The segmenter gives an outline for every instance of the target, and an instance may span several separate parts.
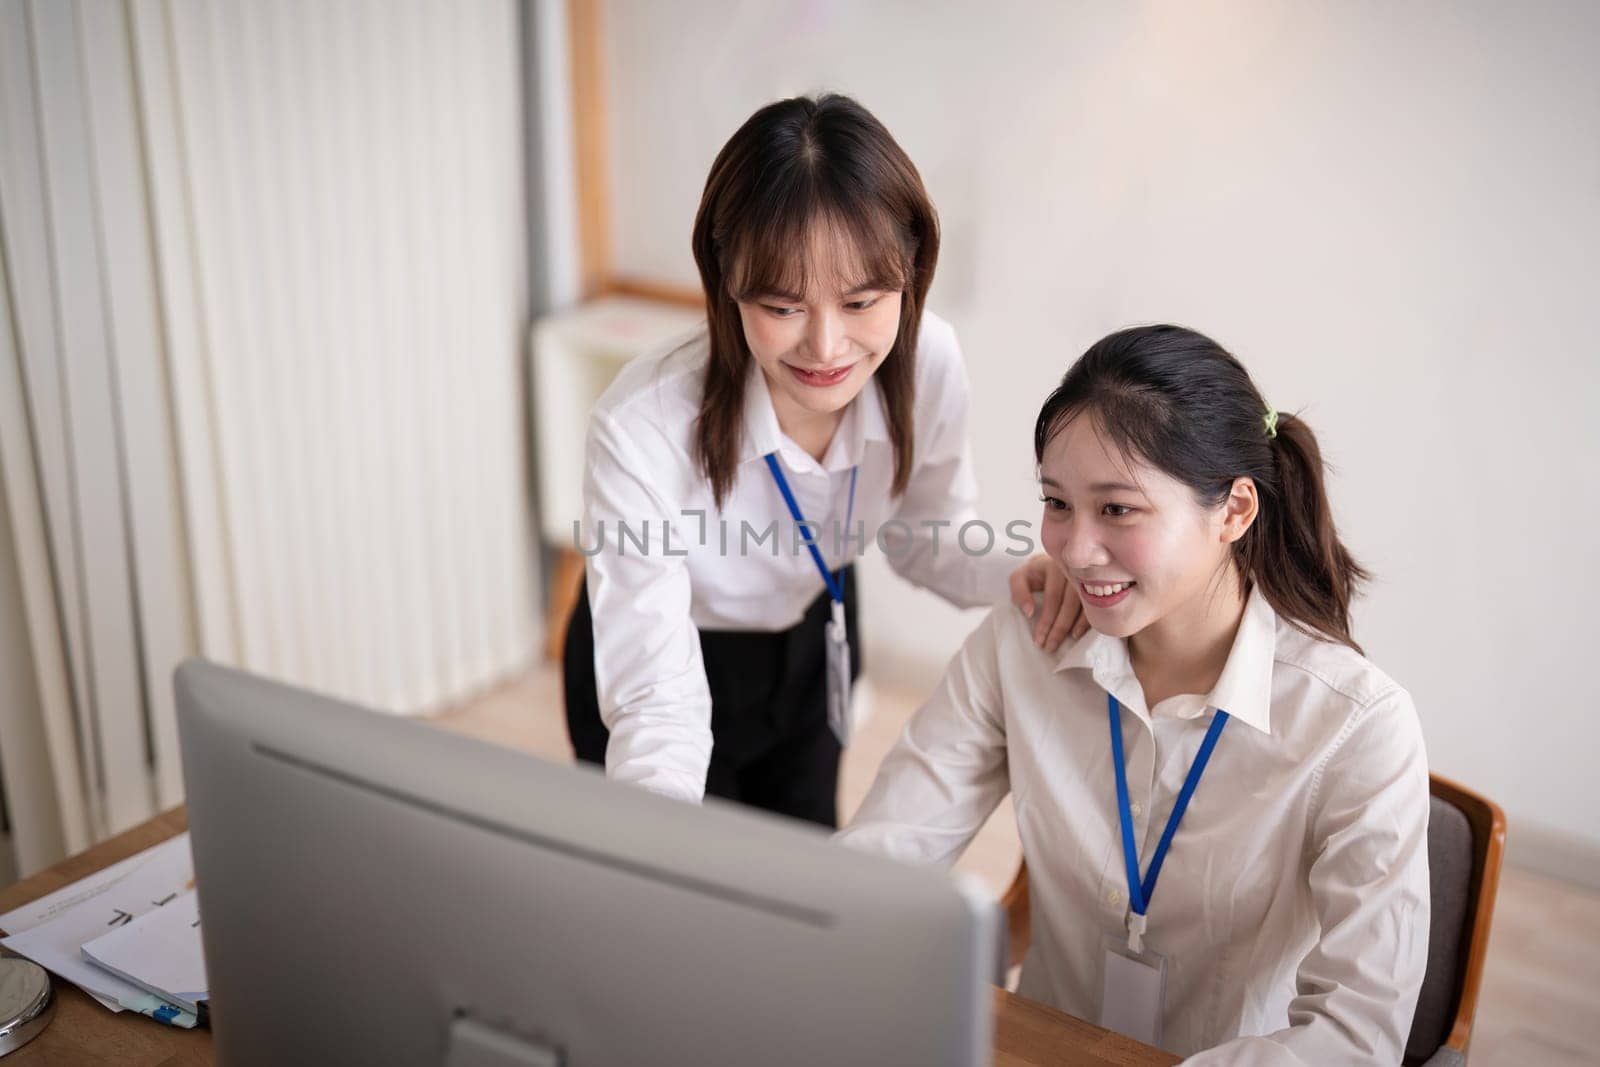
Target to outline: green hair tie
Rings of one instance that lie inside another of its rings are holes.
[[[1273,440],[1277,435],[1277,428],[1279,416],[1278,412],[1269,406],[1264,417],[1264,422],[1268,438]]]

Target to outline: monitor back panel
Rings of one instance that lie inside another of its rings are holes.
[[[589,769],[559,766],[205,664],[188,664],[178,672],[179,716],[219,1061],[235,1065],[299,1063],[442,1065],[453,1019],[465,1017],[556,1051],[565,1065],[899,1063],[961,1067],[989,1061],[991,972],[1000,939],[992,915],[942,875],[856,854],[795,823],[716,804],[695,808],[607,782]]]

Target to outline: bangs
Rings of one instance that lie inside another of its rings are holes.
[[[1160,468],[1166,442],[1162,427],[1171,423],[1173,414],[1159,398],[1136,388],[1103,387],[1090,389],[1085,395],[1069,395],[1064,387],[1056,391],[1042,409],[1035,428],[1035,463],[1042,463],[1045,450],[1056,435],[1079,418],[1087,418],[1100,442],[1119,453],[1130,464]]]
[[[732,233],[725,270],[730,292],[740,302],[766,294],[799,300],[811,293],[814,284],[830,295],[864,290],[905,291],[913,279],[913,244],[887,206],[879,204],[850,204],[806,183],[800,187],[771,189],[727,228]]]

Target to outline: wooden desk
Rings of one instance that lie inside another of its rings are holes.
[[[55,980],[57,1003],[54,1019],[38,1038],[3,1060],[4,1067],[113,1067],[212,1067],[215,1061],[210,1030],[178,1030],[132,1012],[111,1013],[69,983]],[[1177,1058],[1043,1005],[996,989],[995,1067],[1163,1067],[1177,1062]],[[185,811],[179,807],[1,891],[0,913],[9,911],[182,832],[187,826]]]

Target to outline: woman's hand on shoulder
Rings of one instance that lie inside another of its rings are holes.
[[[1010,588],[1013,602],[1033,624],[1033,637],[1036,645],[1049,652],[1055,652],[1067,637],[1079,638],[1090,629],[1079,600],[1060,565],[1049,556],[1041,554],[1029,559],[1010,575]],[[1036,603],[1035,593],[1043,593],[1042,602]]]

